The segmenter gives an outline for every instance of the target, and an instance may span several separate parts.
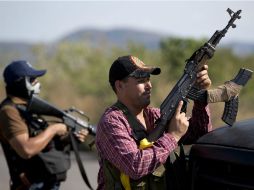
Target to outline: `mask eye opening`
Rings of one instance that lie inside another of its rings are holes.
[[[36,77],[29,77],[29,82],[32,84],[36,79]]]

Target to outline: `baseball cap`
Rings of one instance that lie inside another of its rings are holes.
[[[8,65],[6,67],[4,70],[3,75],[4,79],[6,84],[11,84],[16,81],[22,77],[23,77],[27,76],[36,78],[41,76],[45,74],[46,72],[46,70],[37,70],[32,67],[30,63],[24,60],[18,60],[12,62]]]
[[[113,62],[110,68],[109,73],[109,81],[112,87],[113,86],[114,86],[115,81],[124,79],[125,77],[129,76],[137,78],[143,78],[148,77],[151,75],[149,74],[156,75],[160,74],[161,70],[160,68],[156,67],[150,67],[145,65],[141,60],[136,57],[131,55],[126,55],[128,56],[124,56],[120,57]]]

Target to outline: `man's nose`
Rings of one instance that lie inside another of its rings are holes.
[[[151,81],[147,81],[146,84],[146,88],[151,89],[152,87]]]

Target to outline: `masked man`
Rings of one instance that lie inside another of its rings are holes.
[[[66,173],[70,166],[70,157],[69,159],[70,145],[68,139],[68,133],[66,125],[62,123],[58,123],[48,124],[46,121],[32,115],[25,111],[28,104],[29,100],[33,94],[39,94],[40,90],[40,84],[37,78],[43,76],[46,72],[46,70],[35,70],[27,61],[20,60],[10,63],[4,70],[3,75],[6,85],[6,92],[7,96],[2,102],[0,108],[0,140],[5,155],[9,170],[10,176],[10,189],[13,190],[33,190],[31,189],[55,190],[59,189],[60,182],[66,180]],[[88,131],[84,130],[75,135],[81,141],[83,141],[87,135]]]

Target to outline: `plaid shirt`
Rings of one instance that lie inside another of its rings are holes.
[[[125,116],[121,111],[114,107],[110,107],[104,113],[97,127],[96,142],[98,153],[100,158],[99,163],[100,167],[98,177],[98,190],[105,189],[105,184],[102,161],[105,159],[109,161],[122,172],[123,172],[133,179],[138,179],[153,172],[159,165],[165,163],[170,153],[177,147],[177,143],[172,135],[165,133],[155,142],[151,148],[147,148],[143,150],[139,149],[137,144],[132,136],[132,129]],[[192,113],[192,117],[190,120],[190,125],[187,132],[183,138],[185,143],[192,143],[200,137],[212,129],[212,128],[208,106],[207,105],[195,102]],[[160,116],[160,109],[148,107],[144,109],[144,113],[148,132],[150,131],[155,127],[154,123]]]

